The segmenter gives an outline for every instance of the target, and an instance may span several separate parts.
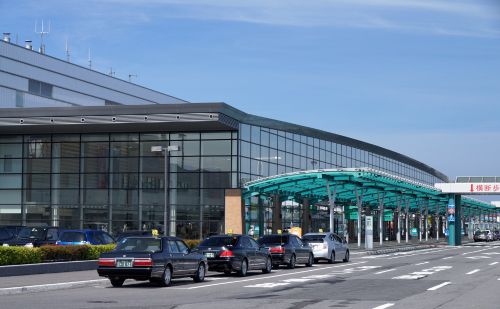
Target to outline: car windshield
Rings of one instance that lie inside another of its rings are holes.
[[[325,235],[318,234],[314,235],[314,234],[312,235],[304,235],[302,238],[303,241],[310,242],[323,242]]]
[[[488,231],[476,231],[475,235],[484,235],[488,233]]]
[[[154,252],[161,251],[161,239],[151,238],[125,238],[119,242],[115,250],[115,251],[138,252]]]
[[[19,238],[43,238],[45,229],[43,228],[29,228],[28,227],[21,229],[21,231],[19,233]]]
[[[267,235],[269,236],[264,236],[259,239],[258,242],[260,245],[269,244],[284,244],[288,243],[288,236],[274,235]]]
[[[238,241],[238,237],[234,236],[233,237],[229,236],[225,236],[227,237],[210,237],[201,242],[199,246],[206,247],[213,247],[234,246],[236,245]]]
[[[86,241],[85,236],[83,232],[79,232],[76,231],[72,232],[64,232],[60,237],[60,241],[65,242],[81,242]]]

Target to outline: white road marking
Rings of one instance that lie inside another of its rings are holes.
[[[291,283],[286,283],[282,282],[280,283],[264,283],[252,285],[245,286],[245,288],[272,288],[278,286],[282,286],[290,284]]]
[[[310,281],[315,279],[299,278],[293,278],[291,279],[286,279],[282,281],[289,283],[300,282],[305,282]]]
[[[444,282],[444,283],[437,285],[433,287],[427,289],[427,290],[432,291],[436,290],[440,288],[450,284],[452,282]]]
[[[376,274],[380,274],[396,270],[397,269],[387,269],[389,270],[385,270],[374,273]]]
[[[415,264],[416,266],[421,265],[427,264],[430,262],[427,261],[425,262],[423,262]]]
[[[494,262],[489,264],[490,266],[498,264],[498,262]]]
[[[388,303],[372,308],[375,309],[383,309],[391,307],[395,304],[393,303]]]
[[[482,254],[489,255],[500,255],[500,252],[487,252],[485,253]]]
[[[479,271],[480,271],[480,269],[477,269],[473,270],[465,274],[468,275],[473,274]]]
[[[454,258],[451,256],[442,258],[443,260],[448,259]]]
[[[488,259],[492,257],[486,256],[470,256],[472,257],[467,257],[465,258],[477,260],[478,259]]]
[[[179,287],[171,287],[168,289],[187,289],[187,290],[203,288],[238,283],[253,281],[260,280],[266,280],[275,278],[280,277],[293,275],[312,272],[314,271],[323,270],[342,267],[363,264],[367,261],[362,261],[364,262],[351,263],[333,266],[320,268],[320,267],[308,270],[301,271],[295,272],[290,272],[283,274],[274,275],[268,276],[263,276],[255,278],[244,279],[240,280],[222,282],[202,285],[183,288]]]
[[[397,279],[412,280],[416,280],[426,277],[426,275],[404,275],[395,277],[391,278],[393,279]]]
[[[36,285],[26,286],[14,287],[4,288],[0,288],[0,291],[9,291],[19,289],[23,289],[44,288],[56,287],[60,286],[71,285],[85,284],[92,283],[101,283],[105,281],[108,281],[108,279],[97,279],[93,280],[77,281],[70,282],[66,282],[47,284]]]

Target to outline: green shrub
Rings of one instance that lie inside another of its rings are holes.
[[[101,253],[112,251],[116,246],[115,244],[109,244],[107,245],[101,245],[85,246],[89,248],[88,249],[86,253],[85,258],[87,260],[93,260],[98,259]]]
[[[43,246],[39,248],[41,252],[43,261],[67,261],[84,260],[87,255],[88,250],[88,246],[74,245],[62,246],[50,245],[46,245],[48,246]]]
[[[0,265],[6,265],[27,264],[38,263],[42,262],[42,256],[39,248],[15,247],[0,247]]]
[[[202,240],[184,240],[184,241],[188,246],[188,247],[192,249],[193,248],[197,246],[201,243]]]

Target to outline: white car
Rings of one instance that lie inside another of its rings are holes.
[[[315,262],[322,260],[326,260],[330,263],[341,260],[344,262],[349,262],[349,250],[345,239],[334,233],[326,232],[328,233],[308,233],[303,236],[302,240],[312,248],[314,256]]]

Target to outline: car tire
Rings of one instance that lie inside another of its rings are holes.
[[[294,269],[296,264],[296,259],[295,254],[292,254],[292,255],[289,262],[287,266],[288,266],[289,269]]]
[[[200,282],[204,281],[206,272],[206,269],[204,263],[200,263],[196,272],[193,278],[194,282]]]
[[[349,250],[346,250],[346,252],[345,256],[343,260],[344,263],[349,262],[350,255]]]
[[[171,284],[172,276],[172,270],[170,266],[167,266],[164,271],[160,281],[159,282],[162,287],[166,287],[170,285]]]
[[[308,261],[305,265],[308,267],[312,267],[312,266],[314,262],[314,257],[312,253],[311,254],[310,252]]]
[[[319,263],[319,259],[315,258],[314,261],[315,264]]]
[[[335,263],[335,253],[336,252],[332,251],[328,260],[328,263],[332,264]]]
[[[266,274],[271,272],[273,267],[271,257],[267,257],[266,262],[265,268],[263,269],[262,270],[263,273]]]
[[[110,278],[111,285],[114,287],[122,287],[123,284],[125,280],[124,278]]]
[[[238,270],[238,275],[242,277],[246,276],[247,275],[248,267],[248,263],[246,259],[243,259],[240,266],[240,270]]]

